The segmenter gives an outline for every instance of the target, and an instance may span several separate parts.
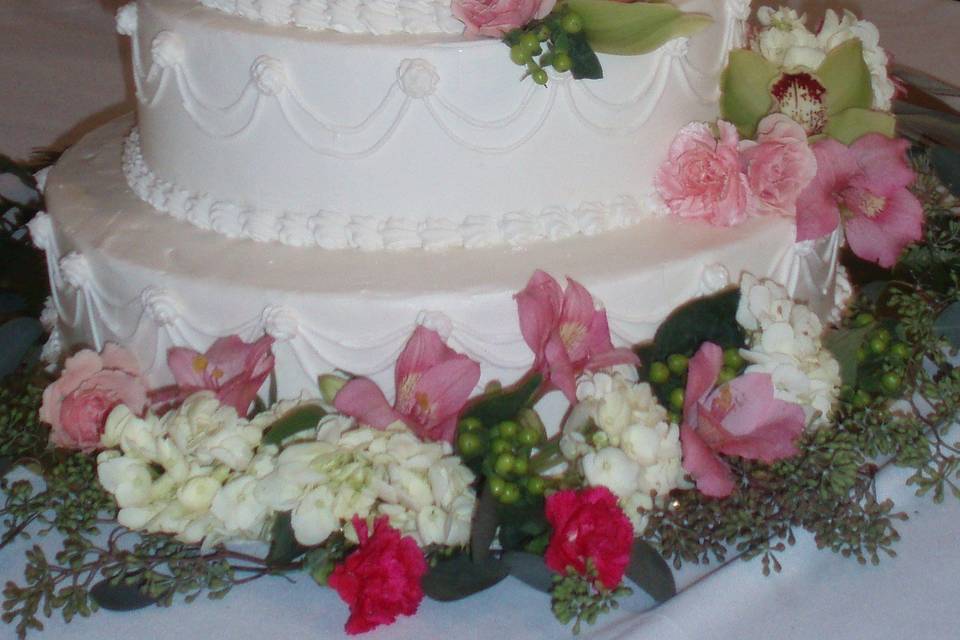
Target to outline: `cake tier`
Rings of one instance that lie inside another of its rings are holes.
[[[142,0],[120,11],[119,29],[133,37],[134,74],[137,88],[139,134],[129,141],[127,179],[137,194],[158,209],[229,236],[328,248],[388,249],[478,247],[593,234],[635,224],[656,209],[651,180],[677,130],[691,121],[716,118],[719,74],[728,51],[742,36],[743,0],[682,0],[682,9],[712,14],[716,22],[690,39],[678,39],[645,56],[603,56],[604,80],[574,82],[568,74],[553,76],[545,88],[523,79],[523,69],[511,63],[506,46],[494,39],[466,40],[463,36],[355,35],[273,26],[207,8],[192,0]]]
[[[66,153],[49,175],[45,193],[49,212],[31,224],[35,242],[46,251],[54,299],[64,343],[100,346],[112,340],[134,349],[152,384],[166,383],[165,351],[174,344],[203,350],[217,337],[235,333],[250,341],[266,332],[276,338],[276,384],[281,398],[316,388],[316,375],[338,369],[372,377],[386,390],[392,390],[392,365],[417,323],[426,323],[448,337],[449,345],[482,363],[481,385],[494,378],[507,384],[519,378],[532,364],[533,356],[521,336],[514,297],[537,268],[581,281],[606,307],[615,344],[626,345],[648,339],[671,310],[687,300],[738,281],[742,272],[772,277],[824,316],[833,308],[837,238],[795,244],[793,220],[762,217],[730,229],[670,218],[652,219],[628,230],[534,245],[518,251],[506,247],[435,252],[396,252],[324,251],[225,238],[157,213],[128,190],[120,168],[121,140],[133,123],[129,116],[96,131]]]

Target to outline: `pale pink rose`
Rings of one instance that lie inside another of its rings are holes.
[[[199,391],[206,390],[213,391],[222,404],[234,407],[240,416],[246,416],[260,388],[274,367],[275,359],[271,351],[274,339],[266,334],[253,343],[245,343],[236,334],[216,340],[204,354],[188,348],[176,347],[168,350],[168,365],[176,384],[151,392],[151,401],[161,412],[179,404],[187,397]]]
[[[797,203],[797,241],[815,239],[831,233],[843,220],[846,239],[856,255],[886,268],[892,267],[906,246],[921,239],[924,213],[921,204],[907,188],[916,178],[906,159],[907,140],[892,140],[876,132],[860,138],[848,147],[830,138],[823,139],[812,145],[819,166],[814,180],[801,194]]]
[[[613,347],[605,310],[597,308],[592,295],[581,285],[568,277],[566,292],[553,277],[537,269],[523,290],[516,295],[521,332],[526,342],[535,355],[534,369],[543,374],[545,382],[561,390],[572,403],[576,403],[576,377],[586,370],[596,370],[620,364],[638,364],[639,360],[630,349]]]
[[[742,172],[738,145],[739,139],[735,126],[721,120],[717,124],[721,139],[716,138],[707,123],[692,123],[682,128],[671,144],[668,157],[655,176],[656,189],[673,214],[685,218],[702,218],[715,226],[731,226],[743,222],[749,215],[748,206],[750,202],[747,178]]]
[[[501,37],[511,30],[522,27],[533,20],[546,17],[554,8],[557,0],[453,0],[451,7],[453,15],[465,24],[465,33],[472,35],[479,35],[491,37]]]
[[[368,378],[355,378],[346,383],[333,400],[338,411],[374,428],[383,429],[398,421],[405,423],[421,440],[453,442],[458,416],[480,378],[480,365],[468,357],[451,350],[436,331],[418,325],[398,359],[395,369],[396,400],[391,408],[380,388]]]
[[[796,202],[800,194],[810,183],[816,174],[817,164],[816,158],[809,144],[803,127],[785,115],[773,114],[765,118],[759,123],[757,141],[741,141],[741,158],[753,200],[750,209],[755,213],[794,217],[796,213]]]
[[[701,492],[711,497],[727,497],[735,487],[729,467],[717,454],[722,454],[763,461],[768,463],[798,454],[794,441],[804,430],[805,414],[799,405],[775,399],[771,375],[767,374],[745,374],[719,387],[715,386],[723,363],[723,351],[718,345],[706,341],[690,360],[680,435],[684,470],[691,474]]]
[[[142,415],[147,406],[147,391],[135,358],[129,351],[115,344],[107,344],[100,355],[91,350],[82,350],[66,360],[61,376],[44,390],[39,419],[51,426],[50,440],[55,446],[88,452],[99,448],[101,435],[110,410],[123,403],[135,414]]]

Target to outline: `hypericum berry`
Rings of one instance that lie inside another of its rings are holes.
[[[723,354],[723,361],[726,366],[735,371],[739,371],[744,366],[745,362],[743,358],[740,354],[739,349],[735,348],[727,348]]]
[[[494,471],[501,476],[506,476],[514,470],[514,464],[516,459],[511,453],[501,453],[496,459],[494,463]]]
[[[557,52],[553,59],[553,67],[560,73],[568,71],[572,68],[572,59],[569,54],[562,52]]]
[[[897,374],[893,372],[888,372],[881,377],[880,384],[884,391],[888,394],[895,394],[900,388],[902,381],[901,377]]]
[[[525,65],[532,59],[531,53],[521,44],[511,46],[510,51],[510,57],[513,62],[518,65]]]
[[[536,428],[527,426],[522,428],[517,437],[517,440],[519,444],[525,447],[532,447],[538,445],[541,439],[541,433]]]
[[[503,439],[498,437],[493,439],[490,446],[491,453],[496,456],[506,453],[512,450],[510,443]]]
[[[546,85],[548,81],[548,76],[546,72],[541,67],[531,72],[531,77],[536,84],[542,85]]]
[[[551,34],[550,28],[546,25],[541,25],[536,32],[536,36],[541,43],[549,39]]]
[[[524,476],[528,473],[529,469],[529,463],[527,458],[522,456],[514,458],[512,472],[517,476]]]
[[[519,487],[513,483],[506,483],[503,491],[499,498],[502,503],[507,504],[514,504],[519,500],[520,496]]]
[[[859,364],[865,362],[869,354],[867,349],[862,345],[857,349],[856,357]]]
[[[667,359],[667,365],[670,371],[677,376],[681,376],[686,372],[688,365],[688,360],[687,356],[680,354],[672,354]]]
[[[562,17],[561,24],[563,30],[571,34],[580,32],[583,28],[583,22],[581,17],[575,13],[571,12]]]
[[[540,476],[533,476],[527,479],[526,484],[527,491],[532,495],[542,495],[546,488],[546,481]]]
[[[503,478],[496,476],[490,476],[488,479],[488,485],[491,492],[494,496],[500,498],[503,494],[507,483]]]
[[[483,423],[477,417],[466,417],[459,421],[458,429],[461,433],[466,432],[477,432],[483,430]]]
[[[901,342],[897,342],[892,345],[890,349],[890,354],[895,358],[902,360],[904,360],[910,357],[911,353],[909,346]]]
[[[889,346],[889,339],[885,339],[880,335],[876,335],[869,341],[869,348],[871,352],[878,355],[886,352]]]
[[[869,393],[861,389],[856,392],[853,398],[852,404],[857,408],[863,408],[869,405],[872,399]]]
[[[472,458],[483,452],[483,441],[479,434],[472,432],[464,432],[459,435],[457,441],[457,447],[460,454],[467,458]]]
[[[855,327],[862,328],[868,326],[874,322],[874,315],[867,313],[862,313],[857,315],[854,319],[853,323]]]
[[[529,32],[524,32],[519,39],[519,45],[523,47],[525,51],[532,55],[537,55],[540,51],[540,41],[537,35]]]
[[[506,440],[511,441],[515,439],[518,433],[519,427],[517,423],[511,420],[501,422],[497,425],[500,437]]]
[[[718,377],[718,381],[720,384],[724,384],[732,380],[737,377],[737,371],[729,367],[724,366],[719,373]]]
[[[670,374],[669,368],[663,362],[653,362],[650,367],[650,381],[659,384],[664,384],[669,380]]]
[[[682,417],[680,413],[675,411],[668,411],[668,419],[671,423],[676,424],[680,424],[682,420]]]
[[[671,406],[678,411],[682,411],[684,404],[685,397],[684,390],[680,388],[676,388],[670,393],[669,397],[669,401]]]

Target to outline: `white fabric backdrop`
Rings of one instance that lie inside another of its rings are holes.
[[[779,575],[764,579],[758,562],[732,561],[657,609],[645,612],[651,602],[639,594],[627,600],[621,610],[587,631],[587,637],[655,639],[850,638],[960,638],[952,607],[960,600],[960,548],[960,502],[951,498],[939,506],[903,487],[904,472],[886,469],[878,481],[882,495],[892,497],[911,519],[897,527],[903,536],[896,559],[885,559],[879,567],[863,567],[826,551],[817,551],[810,537],[801,534],[797,545],[780,556],[785,570]],[[114,34],[112,13],[121,0],[0,0],[0,79],[0,153],[25,159],[33,148],[65,144],[130,107],[125,44]],[[316,588],[308,578],[299,576],[293,584],[274,578],[238,588],[222,602],[199,601],[169,609],[151,608],[128,615],[106,612],[65,625],[57,618],[48,622],[41,639],[116,638],[200,640],[215,637],[242,639],[340,637],[348,611],[332,591]],[[568,636],[550,615],[548,597],[510,579],[487,592],[458,603],[443,605],[425,600],[418,615],[367,635],[371,638],[552,638]],[[959,43],[960,3],[952,0],[865,0],[845,4],[880,26],[884,44],[897,61],[960,85]],[[22,581],[23,553],[34,541],[21,541],[0,552],[0,578]],[[792,0],[792,6],[809,7],[812,15],[835,2]],[[13,629],[0,625],[0,638],[13,637]],[[687,584],[700,573],[695,571],[681,578]],[[56,540],[40,541],[52,553]]]

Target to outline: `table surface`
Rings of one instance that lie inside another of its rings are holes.
[[[731,562],[685,588],[677,597],[651,611],[649,599],[639,594],[625,600],[620,611],[605,618],[584,635],[599,638],[681,639],[824,638],[960,638],[952,608],[960,598],[958,538],[960,531],[960,501],[949,499],[941,506],[913,495],[902,470],[886,469],[877,480],[882,497],[891,497],[911,518],[897,527],[902,535],[897,557],[866,568],[826,551],[818,551],[809,535],[801,534],[796,545],[780,555],[783,573],[764,579],[758,562]],[[4,80],[0,100],[0,153],[25,159],[33,149],[66,145],[98,125],[132,108],[126,45],[114,32],[112,15],[121,0],[1,0],[0,75]],[[175,637],[185,640],[219,637],[241,640],[280,637],[340,638],[348,611],[331,590],[317,588],[304,576],[292,583],[270,578],[236,589],[222,602],[199,601],[169,609],[152,608],[129,614],[105,612],[66,625],[54,617],[39,638],[136,638],[146,640]],[[453,629],[459,640],[493,637],[554,638],[568,635],[551,617],[548,597],[509,578],[495,588],[464,601],[442,605],[425,599],[418,615],[367,635],[371,638],[446,638]],[[881,27],[882,43],[899,62],[960,86],[960,3],[952,0],[864,0],[838,5],[849,6]],[[0,552],[0,578],[22,581],[23,551],[36,541],[21,541]],[[836,2],[793,0],[789,4],[807,9],[813,17]],[[58,541],[53,537],[39,541],[52,553]],[[13,637],[12,629],[0,625],[0,638]],[[682,574],[683,584],[695,580],[698,571]]]

